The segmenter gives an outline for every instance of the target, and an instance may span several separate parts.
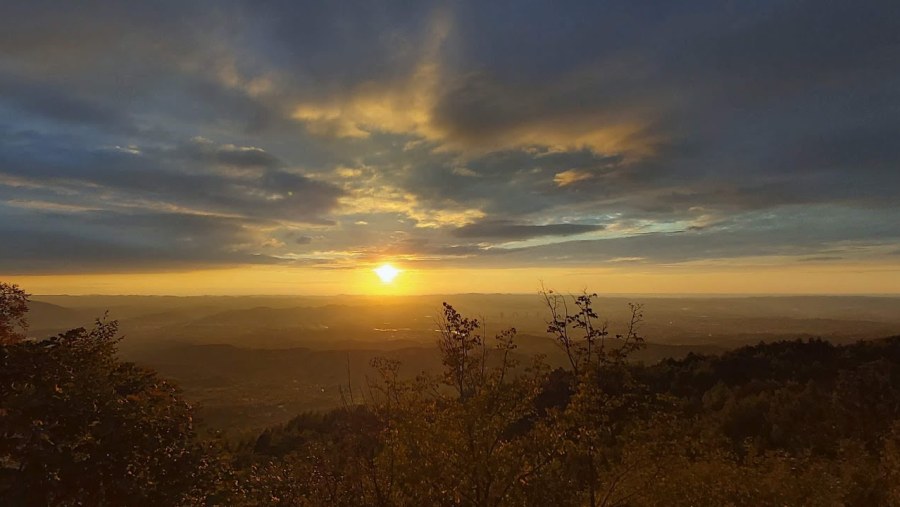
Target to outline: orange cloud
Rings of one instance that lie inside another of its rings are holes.
[[[575,111],[520,115],[516,112],[517,121],[484,132],[448,125],[446,119],[440,117],[450,90],[459,77],[450,75],[444,67],[442,53],[452,34],[452,17],[445,11],[440,11],[433,18],[429,37],[422,46],[420,60],[409,75],[384,82],[366,82],[347,93],[333,96],[325,99],[295,103],[289,111],[291,117],[305,125],[308,131],[316,135],[344,138],[366,138],[377,132],[409,135],[434,142],[444,149],[481,153],[504,149],[540,146],[558,150],[589,148],[598,153],[614,153],[641,157],[652,153],[658,141],[647,134],[647,122],[633,117],[616,116],[607,111]],[[510,103],[507,109],[527,108],[528,102],[541,101],[570,93],[567,85],[563,84],[537,91],[535,96],[523,95],[520,90],[505,90],[501,85],[488,85],[487,92],[497,101],[506,97]],[[559,81],[580,80],[584,77],[577,73],[570,76],[562,76]],[[648,111],[634,112],[638,116],[645,115]],[[462,76],[463,84],[470,77]]]
[[[553,181],[560,187],[567,186],[582,181],[588,180],[594,178],[593,174],[587,171],[573,169],[569,169],[555,174]]]

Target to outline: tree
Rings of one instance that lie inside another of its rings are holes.
[[[28,295],[21,289],[17,285],[0,282],[0,345],[15,343],[26,338],[27,326],[26,314],[28,311]]]
[[[571,476],[576,477],[586,497],[582,501],[592,507],[610,504],[627,475],[635,475],[628,467],[618,481],[609,481],[609,476],[620,474],[622,453],[616,453],[617,440],[632,420],[637,407],[648,402],[648,397],[639,384],[635,382],[625,364],[629,355],[644,346],[644,339],[637,333],[643,319],[642,305],[629,304],[630,316],[623,333],[610,336],[608,322],[602,321],[594,308],[595,292],[568,297],[545,289],[540,292],[550,313],[547,331],[567,355],[574,378],[573,393],[567,405],[551,413],[553,420],[552,426],[563,434],[566,459],[565,466]]]
[[[884,439],[883,449],[881,453],[881,469],[884,482],[887,486],[886,491],[887,502],[891,505],[900,506],[900,421],[895,421],[893,425],[891,433]]]
[[[593,306],[593,300],[599,295],[585,292],[580,295],[567,297],[551,290],[543,289],[541,293],[550,314],[547,331],[564,351],[574,374],[578,376],[591,368],[623,363],[629,355],[644,346],[644,339],[637,333],[643,321],[643,306],[639,304],[629,303],[630,316],[624,332],[611,337],[608,328],[608,321],[601,321]],[[606,343],[613,337],[613,343]]]
[[[460,399],[465,399],[486,388],[495,388],[504,381],[507,374],[514,365],[509,354],[516,348],[514,341],[516,329],[511,327],[497,335],[494,350],[488,345],[485,335],[477,333],[481,325],[478,319],[464,318],[450,305],[444,301],[442,318],[438,323],[440,335],[438,342],[444,368],[444,382],[456,390]],[[493,359],[499,360],[499,364],[492,368],[487,364]]]
[[[553,442],[554,435],[536,422],[535,398],[547,376],[547,370],[540,361],[524,369],[513,356],[515,329],[508,329],[497,334],[491,347],[484,334],[477,334],[482,325],[478,320],[462,317],[451,305],[444,303],[439,344],[445,369],[441,377],[422,375],[411,381],[399,380],[397,362],[376,361],[380,381],[373,387],[378,396],[374,409],[384,423],[383,446],[379,456],[384,478],[381,482],[390,485],[390,504],[413,505],[460,505],[483,506],[540,504],[546,489],[537,487],[558,456],[559,445]]]
[[[23,340],[0,344],[0,503],[11,505],[178,505],[197,500],[213,490],[213,463],[206,456],[206,451],[195,439],[191,407],[181,399],[178,389],[149,371],[116,358],[117,326],[115,321],[98,320],[91,329],[77,328],[44,340]],[[19,304],[22,300],[19,296],[4,300],[3,315],[21,315]]]

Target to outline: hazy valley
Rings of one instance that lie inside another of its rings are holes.
[[[491,295],[469,294],[404,297],[161,297],[139,296],[35,296],[30,308],[30,335],[39,339],[74,327],[85,326],[104,314],[119,321],[124,340],[120,344],[120,355],[176,381],[197,409],[201,420],[211,428],[233,431],[257,429],[286,421],[300,412],[337,407],[352,394],[357,402],[365,397],[373,357],[401,359],[404,374],[410,377],[422,371],[437,372],[441,367],[435,322],[443,300],[452,304],[462,313],[483,319],[489,337],[510,326],[518,329],[516,354],[524,357],[542,353],[552,366],[564,366],[565,355],[546,333],[548,309],[539,295]],[[632,359],[650,364],[666,357],[682,357],[689,353],[715,353],[762,341],[817,337],[840,343],[900,334],[900,297],[813,296],[729,297],[599,297],[597,306],[613,334],[623,327],[629,301],[644,304],[645,321],[640,329],[648,347],[635,353]]]

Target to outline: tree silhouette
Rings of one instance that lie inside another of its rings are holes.
[[[8,505],[177,505],[207,493],[197,492],[210,485],[212,465],[195,439],[191,409],[180,397],[178,389],[149,371],[116,358],[117,326],[115,321],[98,320],[91,329],[77,328],[44,340],[9,340],[0,347],[0,503]],[[6,287],[11,298],[4,298],[1,314],[19,319],[23,293]]]
[[[543,295],[550,311],[548,331],[569,358],[569,368],[551,371],[539,356],[528,361],[517,351],[512,327],[489,339],[480,320],[464,317],[445,302],[438,345],[443,372],[403,375],[398,360],[373,360],[376,374],[358,398],[365,401],[324,413],[303,414],[283,426],[270,428],[237,447],[234,459],[221,447],[198,442],[190,409],[174,385],[117,357],[118,329],[115,321],[98,320],[93,327],[74,329],[43,340],[25,339],[27,295],[15,286],[3,285],[4,342],[0,344],[0,505],[104,505],[453,506],[896,505],[900,498],[900,337],[839,347],[820,340],[760,344],[713,356],[691,355],[650,365],[635,364],[629,355],[643,345],[640,306],[632,304],[622,334],[612,334],[594,306],[594,293],[565,298],[548,290]]]
[[[11,344],[25,339],[27,330],[27,323],[26,314],[28,311],[28,295],[21,289],[17,285],[0,282],[0,345]]]

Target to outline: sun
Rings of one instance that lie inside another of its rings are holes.
[[[373,270],[384,284],[388,284],[392,283],[395,278],[401,271],[397,269],[390,264],[385,264]]]

